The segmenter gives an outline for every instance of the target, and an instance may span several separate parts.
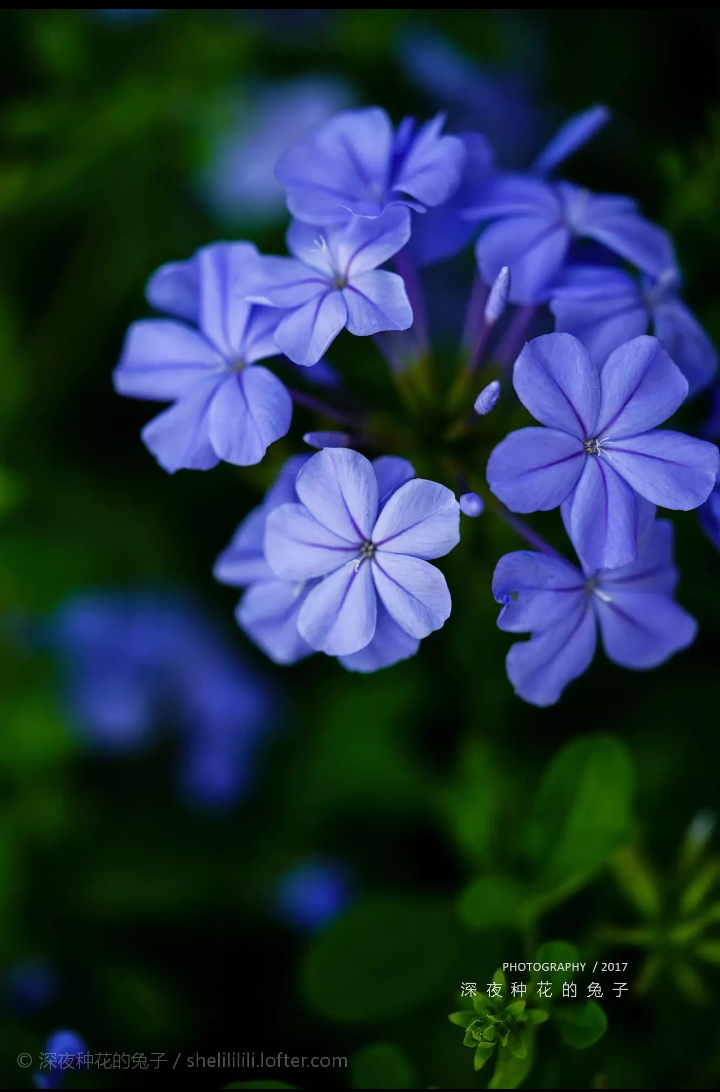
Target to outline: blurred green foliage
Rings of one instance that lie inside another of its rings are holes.
[[[75,1027],[93,1050],[167,1052],[165,1068],[71,1075],[69,1087],[166,1087],[175,1053],[259,1052],[349,1057],[346,1071],[315,1070],[311,1087],[477,1087],[479,1078],[446,1015],[462,981],[489,982],[496,966],[573,946],[583,962],[628,962],[629,994],[616,1000],[606,974],[602,1010],[591,1000],[548,1008],[552,1018],[529,1037],[525,1057],[503,1053],[489,1086],[513,1087],[529,1072],[531,1087],[716,1087],[720,1078],[717,1038],[718,870],[709,836],[682,835],[700,807],[718,811],[717,738],[720,566],[690,515],[678,521],[681,600],[701,621],[697,646],[654,674],[633,674],[599,661],[554,710],[535,710],[515,699],[502,669],[508,638],[497,631],[489,578],[500,552],[518,547],[512,532],[486,518],[475,521],[443,566],[455,599],[451,624],[425,642],[418,657],[378,676],[357,678],[320,656],[284,672],[264,662],[233,627],[234,594],[212,583],[211,562],[310,424],[303,411],[261,467],[166,476],[138,440],[149,407],[115,397],[109,380],[127,322],[146,313],[143,284],[156,265],[238,232],[204,201],[201,177],[238,101],[251,106],[259,83],[318,73],[350,80],[361,101],[428,115],[437,107],[401,74],[398,45],[421,17],[409,9],[163,9],[141,21],[108,21],[91,9],[13,9],[3,13],[0,121],[0,607],[0,973],[33,956],[57,969],[59,994],[45,1010],[25,1016],[5,1000],[0,1035],[4,1087],[30,1087],[14,1058],[37,1053],[53,1028]],[[720,336],[715,273],[720,192],[719,22],[716,11],[512,10],[431,9],[419,21],[481,64],[520,66],[537,80],[537,98],[554,118],[598,100],[610,103],[616,123],[573,162],[573,178],[595,188],[632,193],[674,233],[693,309]],[[286,697],[282,729],[265,747],[250,797],[225,816],[193,812],[176,798],[172,740],[111,761],[89,754],[62,708],[57,668],[38,634],[49,611],[80,589],[151,584],[192,589],[252,666]],[[276,919],[273,886],[283,870],[316,853],[346,861],[354,876],[355,904],[324,933],[305,939]],[[306,1074],[202,1071],[179,1064],[172,1086],[289,1087],[307,1085]],[[356,391],[393,397],[381,361],[348,338],[332,356]],[[244,234],[270,252],[282,246],[282,224],[259,227],[238,211]]]

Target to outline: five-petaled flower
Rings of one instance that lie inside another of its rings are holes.
[[[628,565],[612,569],[580,569],[561,558],[530,551],[517,551],[501,558],[493,576],[493,595],[503,606],[497,625],[510,633],[531,632],[531,640],[514,644],[508,652],[506,664],[509,679],[519,695],[532,704],[545,707],[558,701],[566,685],[586,671],[595,655],[598,623],[606,655],[618,665],[639,670],[655,667],[692,643],[697,627],[695,620],[672,599],[678,576],[672,562],[673,525],[667,520],[652,520],[652,511],[647,510],[638,559]]]
[[[281,318],[274,333],[275,345],[297,364],[308,366],[317,363],[327,348],[345,326],[352,335],[367,336],[381,331],[409,329],[414,319],[402,277],[397,274],[377,268],[404,246],[410,236],[410,215],[407,209],[392,206],[376,219],[354,217],[348,224],[318,228],[296,221],[287,232],[287,244],[294,257],[261,257],[256,263],[246,297],[253,302],[290,311]]]
[[[319,127],[308,140],[292,147],[280,156],[275,171],[276,178],[286,187],[288,208],[294,217],[311,224],[337,224],[347,221],[350,215],[377,216],[391,204],[403,204],[418,211],[442,204],[459,185],[466,156],[465,146],[460,137],[441,135],[444,117],[441,113],[418,129],[413,118],[406,117],[395,132],[385,109],[373,107],[341,112]]]
[[[256,247],[248,243],[219,243],[200,249],[190,260],[162,266],[149,281],[147,295],[151,304],[185,321],[151,318],[131,324],[114,378],[115,389],[121,394],[144,399],[175,402],[143,428],[142,439],[163,467],[171,473],[181,468],[208,469],[223,461],[243,466],[260,462],[269,444],[288,433],[293,405],[284,384],[257,361],[280,354],[272,336],[282,315],[275,309],[256,307],[243,300],[238,286],[257,257]]]
[[[296,489],[300,503],[282,505],[268,516],[265,543],[266,558],[273,572],[289,580],[302,581],[321,578],[308,594],[298,614],[298,630],[310,646],[331,655],[347,656],[366,648],[375,636],[380,604],[409,637],[420,639],[442,626],[451,612],[450,596],[444,576],[427,561],[447,554],[459,541],[459,504],[451,491],[440,484],[420,479],[409,480],[384,500],[382,477],[365,457],[350,449],[332,448],[315,454],[297,474]]]
[[[666,508],[688,510],[703,504],[714,485],[720,457],[716,446],[678,432],[654,429],[677,409],[687,395],[687,382],[657,339],[643,335],[614,350],[599,373],[585,349],[573,335],[558,333],[538,337],[526,345],[515,364],[513,382],[521,402],[546,428],[529,427],[511,433],[492,451],[486,472],[491,491],[514,512],[530,512],[562,506],[568,532],[581,559],[593,568],[616,567],[634,561],[638,552],[639,497]]]

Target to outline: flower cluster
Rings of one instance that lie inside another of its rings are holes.
[[[596,105],[566,122],[525,172],[504,170],[483,133],[447,134],[443,114],[422,125],[407,117],[396,127],[381,108],[343,110],[279,156],[275,169],[293,219],[286,236],[290,256],[262,256],[251,242],[217,243],[159,269],[147,284],[148,302],[169,317],[140,320],[130,327],[114,380],[120,394],[173,403],[143,429],[143,440],[165,470],[209,469],[222,460],[242,467],[257,463],[291,428],[293,402],[318,413],[320,427],[304,437],[319,452],[288,459],[263,502],[245,518],[215,566],[217,580],[245,589],[236,614],[241,627],[276,663],[291,664],[318,650],[354,671],[373,671],[414,655],[421,639],[440,628],[451,614],[450,591],[434,561],[459,542],[459,514],[505,519],[533,548],[500,559],[492,588],[502,607],[499,628],[532,635],[507,655],[508,676],[522,698],[543,706],[558,700],[565,685],[585,670],[594,655],[597,625],[609,658],[634,670],[656,666],[694,640],[695,623],[673,600],[672,525],[655,517],[656,507],[684,511],[700,507],[704,527],[717,542],[717,446],[677,430],[659,429],[688,399],[709,387],[716,370],[716,351],[679,295],[681,277],[671,239],[626,196],[597,194],[554,176],[559,166],[609,120],[607,108]],[[445,389],[430,348],[421,272],[427,264],[456,255],[474,240],[478,270],[467,307],[460,372]],[[372,340],[389,364],[403,410],[373,406],[356,415],[350,376],[332,373],[335,404],[321,403],[277,377],[328,375],[324,354],[343,331]],[[581,568],[564,560],[516,515],[558,508]],[[507,418],[522,413],[517,400],[539,424],[505,434]],[[414,453],[448,484],[416,477],[408,455]]]

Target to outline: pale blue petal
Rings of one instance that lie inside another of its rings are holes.
[[[378,484],[372,465],[365,457],[353,450],[333,448],[324,450],[311,457],[297,476],[296,487],[299,499],[319,523],[357,548],[362,542],[370,540],[378,509]]]
[[[334,656],[345,656],[364,648],[373,638],[376,624],[377,600],[370,562],[364,561],[357,565],[351,564],[344,566],[324,579],[310,591],[301,609],[298,620],[298,629],[302,637],[315,649]]]
[[[347,328],[350,333],[359,336],[369,336],[382,331],[407,329],[413,324],[413,314],[402,277],[392,272],[376,270],[355,276],[341,292],[347,308]]]
[[[262,506],[251,511],[238,527],[230,543],[217,559],[213,571],[214,578],[224,584],[241,587],[257,581],[271,578],[273,574],[266,562],[264,552],[264,542],[267,514]]]
[[[583,600],[551,629],[537,635],[529,641],[514,644],[509,651],[506,660],[508,677],[518,695],[535,706],[545,707],[556,703],[569,683],[587,670],[594,656],[596,645],[596,626],[593,612],[587,600]]]
[[[689,646],[697,634],[697,622],[681,607],[666,595],[654,592],[614,589],[611,595],[594,596],[594,606],[600,625],[603,645],[608,658],[621,666],[633,669],[649,669],[660,665],[677,652]]]
[[[535,419],[552,428],[567,432],[581,440],[594,436],[600,398],[600,384],[597,372],[582,344],[570,334],[554,333],[535,338],[525,345],[514,366],[513,383],[519,398]]]
[[[377,268],[403,248],[409,240],[411,231],[411,219],[409,210],[402,205],[394,204],[389,207],[377,218],[355,217],[344,227],[332,229],[328,234],[328,244],[335,262],[335,268],[342,271],[348,280],[353,282],[362,274]]]
[[[377,618],[374,636],[368,645],[356,653],[339,657],[339,662],[348,670],[363,673],[368,673],[391,666],[416,654],[420,644],[419,639],[412,637],[403,630],[388,613],[381,601],[377,603]]]
[[[582,471],[586,455],[581,442],[567,433],[548,429],[531,427],[512,432],[491,452],[486,473],[491,491],[513,511],[525,513],[555,508],[562,503],[575,487]]]
[[[602,450],[602,454],[637,492],[657,506],[686,511],[697,507],[707,499],[715,484],[720,455],[715,445],[677,432],[666,430],[657,430],[640,435],[610,442]]]
[[[437,568],[423,560],[405,555],[382,552],[376,554],[372,562],[373,575],[378,594],[391,616],[411,637],[422,638],[442,626],[451,613],[451,598],[444,576]]]
[[[246,299],[257,304],[287,309],[299,307],[328,291],[328,277],[294,258],[270,256],[259,257],[255,264],[253,277],[245,281]]]
[[[292,415],[292,401],[284,385],[270,372],[262,366],[247,367],[229,376],[220,387],[210,409],[210,438],[215,451],[224,461],[241,466],[253,465],[261,461],[269,445],[286,434],[290,426]]]
[[[197,254],[200,285],[200,306],[198,322],[201,330],[211,343],[215,345],[228,361],[243,359],[245,329],[250,315],[251,306],[243,297],[241,284],[247,276],[248,268],[254,268],[258,261],[257,249],[251,243],[216,243],[201,249]]]
[[[394,492],[381,511],[372,533],[372,539],[379,554],[407,554],[427,560],[443,556],[452,550],[460,540],[459,523],[459,504],[452,491],[440,484],[422,479],[416,479],[407,482]]]
[[[348,315],[342,292],[326,290],[316,297],[285,316],[276,330],[275,339],[277,345],[294,363],[304,366],[311,366],[317,363],[346,324]]]
[[[617,440],[650,430],[670,417],[684,401],[688,390],[687,382],[657,338],[642,335],[617,348],[610,356],[601,372],[600,382],[602,395],[596,434],[599,438]]]
[[[627,208],[619,203],[628,199],[588,195],[587,203],[576,225],[577,234],[592,238],[654,277],[658,277],[677,267],[673,244],[667,232],[646,220],[631,208]]]
[[[280,505],[270,513],[267,519],[265,538],[265,556],[273,573],[288,580],[300,581],[325,575],[343,566],[358,555],[358,546],[350,543],[317,522],[302,504],[291,504]]]
[[[201,334],[182,323],[164,319],[147,319],[135,322],[128,329],[119,363],[113,374],[113,381],[116,391],[120,394],[138,398],[161,401],[180,398],[190,393],[196,382],[214,372],[219,376],[225,366],[223,359]]]
[[[146,287],[146,298],[154,308],[195,324],[198,320],[199,312],[199,288],[198,255],[194,254],[192,258],[184,261],[167,263],[160,267],[150,278]]]
[[[640,550],[638,558],[630,564],[619,568],[602,570],[594,574],[599,590],[609,595],[622,591],[653,592],[671,595],[676,587],[678,574],[673,562],[673,548],[674,528],[669,520],[660,519],[654,521],[645,534],[639,533]]]
[[[478,185],[475,199],[466,207],[465,216],[472,219],[487,220],[504,217],[542,216],[546,223],[559,222],[562,216],[562,208],[554,189],[543,181],[523,175],[497,173],[490,176],[485,182]]]
[[[713,345],[700,325],[687,308],[678,300],[671,300],[658,306],[654,313],[654,328],[656,336],[662,340],[669,355],[688,381],[689,393],[693,395],[706,388],[711,382],[717,371],[717,355]]]
[[[503,607],[497,621],[498,628],[511,632],[526,632],[551,628],[577,607],[579,600],[584,597],[584,578],[577,568],[562,559],[531,551],[517,551],[501,557],[495,569],[492,585],[493,597]]]
[[[276,663],[285,665],[294,663],[312,654],[313,650],[301,636],[297,628],[298,615],[310,589],[316,585],[314,581],[299,583],[276,578],[258,581],[248,588],[237,607],[236,616],[238,623],[245,633]]]
[[[246,327],[242,349],[242,360],[247,364],[253,364],[258,361],[278,355],[279,351],[275,341],[275,332],[285,313],[282,309],[258,306],[253,305],[250,314]]]
[[[483,281],[492,284],[504,266],[509,267],[511,275],[510,301],[518,303],[535,304],[547,301],[550,286],[555,279],[565,259],[570,241],[570,232],[562,220],[548,220],[545,216],[528,215],[509,217],[492,224],[484,231],[476,244],[476,254]]]
[[[427,206],[436,206],[446,201],[459,186],[466,157],[465,147],[461,139],[455,136],[440,136],[445,120],[445,115],[441,113],[421,127],[411,143],[392,180],[392,188],[396,193],[408,194]]]
[[[298,498],[295,487],[297,476],[300,470],[310,458],[309,454],[294,455],[284,463],[273,484],[269,490],[263,502],[263,509],[268,513],[283,504],[288,503],[296,503]]]
[[[393,493],[403,485],[415,477],[415,469],[409,461],[396,456],[381,456],[371,461],[377,479],[379,496],[378,504],[381,509]]]
[[[141,433],[143,441],[162,467],[171,474],[182,468],[206,470],[217,465],[219,458],[210,441],[209,430],[209,415],[212,402],[218,389],[219,381],[216,376],[196,381],[190,393],[157,416],[145,426]]]
[[[594,105],[568,119],[554,135],[536,159],[531,168],[534,173],[541,175],[547,174],[580,148],[608,123],[611,115],[609,109],[603,105]]]
[[[637,557],[639,516],[636,496],[628,483],[599,457],[591,456],[586,459],[583,472],[568,504],[568,521],[570,537],[579,557],[588,569],[610,568],[630,563]]]

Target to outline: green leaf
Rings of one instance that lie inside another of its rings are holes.
[[[506,1006],[506,1012],[510,1013],[517,1018],[523,1013],[527,1002],[523,999],[520,999]]]
[[[472,928],[486,930],[504,926],[511,928],[521,914],[522,908],[527,899],[527,890],[513,879],[501,876],[483,876],[471,883],[461,895],[458,904],[458,913],[463,923]]]
[[[379,1043],[369,1045],[356,1053],[350,1064],[350,1076],[352,1087],[359,1089],[406,1089],[415,1087],[416,1085],[411,1065],[404,1052],[391,1043]]]
[[[708,939],[697,944],[694,950],[696,955],[705,961],[720,967],[720,941],[716,940]]]
[[[540,893],[548,893],[564,885],[576,886],[601,865],[627,833],[630,817],[632,790],[632,767],[629,753],[621,742],[610,736],[589,736],[570,743],[552,761],[543,778],[528,829],[528,848],[538,867]]]
[[[575,1049],[583,1049],[591,1046],[601,1038],[607,1028],[607,1019],[604,1011],[600,1005],[592,999],[581,1005],[568,1005],[557,1008],[554,1013],[554,1018],[557,1024],[559,1032],[565,1044]]]
[[[513,1054],[509,1047],[501,1048],[498,1052],[497,1062],[493,1076],[487,1087],[491,1089],[513,1089],[518,1087],[528,1074],[532,1066],[533,1056],[533,1043],[532,1034],[525,1039],[527,1051],[525,1058],[520,1058]]]
[[[494,1043],[480,1043],[477,1047],[474,1057],[474,1068],[477,1072],[482,1068],[496,1048]]]
[[[361,1023],[385,1020],[417,1007],[437,993],[450,992],[455,984],[461,940],[452,906],[444,901],[402,897],[377,897],[356,905],[313,942],[306,956],[302,972],[303,991],[310,1007],[326,1018],[336,1022]]]
[[[476,1021],[477,1017],[476,1013],[473,1011],[459,1011],[449,1015],[448,1019],[454,1024],[461,1027],[466,1028]]]
[[[546,1022],[549,1018],[549,1014],[546,1010],[537,1008],[526,1009],[525,1016],[527,1022],[534,1025],[538,1025]]]

